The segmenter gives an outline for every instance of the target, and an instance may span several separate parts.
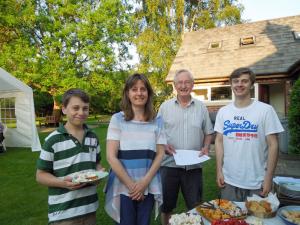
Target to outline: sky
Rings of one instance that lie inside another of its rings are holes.
[[[251,22],[262,20],[272,19],[277,18],[289,16],[300,15],[300,0],[239,0],[239,1],[244,7],[245,8],[242,15],[242,19],[247,20]]]

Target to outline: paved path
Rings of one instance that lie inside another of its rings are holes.
[[[279,154],[279,158],[276,169],[275,174],[278,175],[283,175],[300,177],[300,155],[296,156],[292,156],[287,154],[281,154],[283,153]]]

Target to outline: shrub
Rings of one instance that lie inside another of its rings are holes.
[[[34,101],[36,114],[38,116],[43,115],[43,116],[47,115],[51,115],[52,114],[53,106],[53,100],[52,96],[48,93],[47,92],[43,92],[36,90],[34,90],[33,97],[34,97]]]
[[[288,123],[290,134],[289,149],[289,153],[296,154],[300,154],[300,78],[298,78],[293,87],[290,97],[290,105],[288,113]]]

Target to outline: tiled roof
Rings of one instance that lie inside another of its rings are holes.
[[[199,79],[212,80],[223,79],[229,76],[232,71],[239,67],[250,67],[258,75],[281,74],[286,74],[291,66],[300,61],[300,40],[295,40],[293,31],[300,31],[300,16],[295,16],[255,22],[205,30],[201,31],[189,32],[185,34],[182,44],[171,67],[168,75],[165,81],[172,81],[176,70],[181,69],[188,69],[193,73],[195,80]],[[240,38],[254,35],[256,41],[254,45],[240,46]],[[218,49],[209,49],[209,43],[222,41],[222,47]]]

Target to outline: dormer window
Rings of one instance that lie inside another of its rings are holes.
[[[240,40],[240,45],[243,46],[254,45],[255,43],[255,36],[249,36],[245,37],[242,37]]]
[[[220,49],[222,46],[222,42],[220,41],[216,42],[210,42],[209,45],[209,49]]]
[[[293,31],[295,41],[296,40],[300,40],[300,31]]]

